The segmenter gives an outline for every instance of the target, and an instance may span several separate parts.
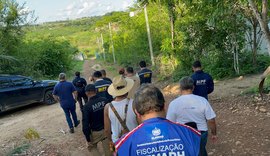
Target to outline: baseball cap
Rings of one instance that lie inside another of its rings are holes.
[[[88,84],[85,88],[85,92],[96,91],[95,85],[91,84]]]

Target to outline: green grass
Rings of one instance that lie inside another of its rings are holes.
[[[8,156],[18,155],[22,154],[28,150],[31,146],[29,143],[26,143],[21,145],[17,147],[16,147],[11,151],[6,155]]]
[[[251,87],[247,89],[242,93],[240,94],[244,95],[257,94],[259,93],[259,89],[258,86],[253,86],[255,87]],[[264,91],[265,93],[269,93],[270,91],[270,77],[266,78],[266,79],[264,83]]]

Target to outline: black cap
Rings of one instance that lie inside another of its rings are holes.
[[[88,84],[85,88],[85,92],[96,91],[95,85],[91,84]]]

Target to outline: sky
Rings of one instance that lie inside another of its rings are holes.
[[[17,0],[17,1],[20,5],[25,4],[25,10],[33,11],[34,9],[35,13],[35,16],[38,17],[37,22],[37,23],[41,23],[51,21],[63,20],[70,19],[74,19],[84,17],[94,16],[99,15],[103,15],[109,12],[126,10],[128,7],[133,5],[134,4],[134,0]]]

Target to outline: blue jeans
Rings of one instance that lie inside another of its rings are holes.
[[[75,104],[71,106],[62,107],[63,110],[65,114],[67,123],[68,123],[69,128],[72,128],[75,127],[73,126],[78,124],[78,121],[76,111],[76,106]],[[70,114],[71,115],[72,115],[73,122],[72,122]],[[73,124],[74,122],[74,125]]]
[[[207,156],[208,155],[206,149],[207,140],[208,136],[208,131],[201,131],[201,137],[200,150],[200,154],[198,155],[203,156]]]

